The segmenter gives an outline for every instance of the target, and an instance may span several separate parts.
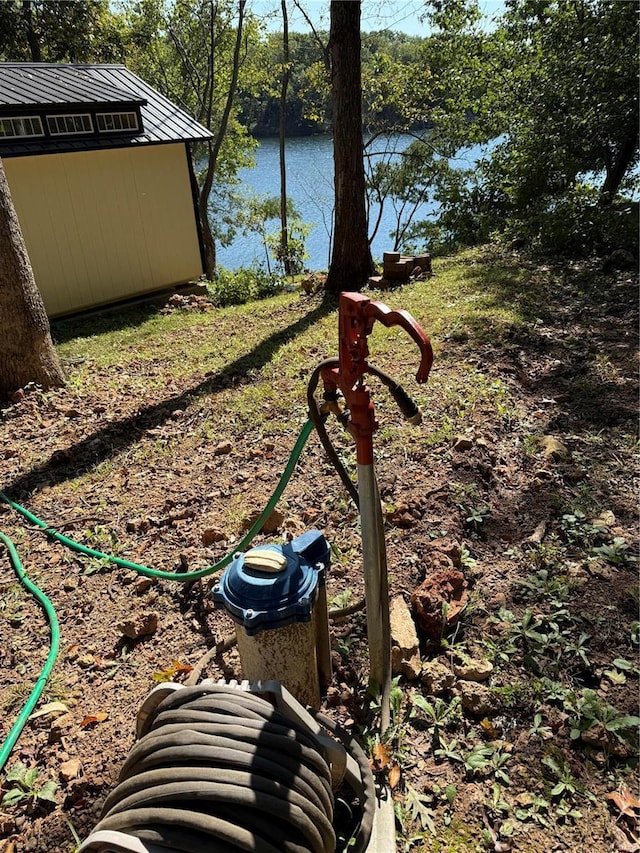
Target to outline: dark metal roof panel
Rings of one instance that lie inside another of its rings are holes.
[[[59,153],[77,150],[90,150],[138,145],[212,139],[210,131],[122,65],[66,65],[22,63],[0,63],[0,114],[9,115],[13,107],[23,115],[26,107],[33,106],[39,114],[50,112],[49,106],[63,104],[68,108],[79,107],[92,108],[134,104],[140,107],[143,124],[142,132],[135,134],[113,135],[97,135],[49,139],[15,140],[0,140],[0,156],[17,156],[21,154]],[[27,100],[27,90],[24,82],[35,67],[37,71],[38,90],[31,101]],[[56,87],[64,83],[64,100],[54,100]],[[70,99],[73,80],[78,101]],[[47,91],[50,101],[43,100]],[[87,98],[92,91],[94,100]]]
[[[1,63],[0,68],[0,106],[71,106],[103,103],[142,102],[140,98],[113,85],[103,83],[87,70],[87,67],[44,63]]]

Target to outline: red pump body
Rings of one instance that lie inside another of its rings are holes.
[[[399,326],[404,329],[416,343],[420,351],[420,362],[416,377],[416,382],[423,383],[427,380],[433,359],[433,353],[429,339],[413,317],[404,310],[391,310],[383,303],[371,300],[359,293],[342,292],[339,301],[339,366],[323,371],[323,379],[326,390],[340,390],[351,413],[348,428],[355,438],[358,463],[366,465],[373,463],[373,448],[372,437],[377,427],[370,390],[364,383],[363,378],[368,369],[367,359],[369,354],[367,338],[371,333],[376,319],[386,327]]]

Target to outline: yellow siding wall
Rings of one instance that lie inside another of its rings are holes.
[[[184,143],[9,158],[4,161],[5,171],[35,276],[50,317],[113,301],[197,278],[203,274]]]

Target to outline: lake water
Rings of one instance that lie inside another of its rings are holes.
[[[333,146],[331,138],[326,136],[287,139],[286,157],[287,171],[287,194],[293,201],[302,221],[313,227],[305,242],[308,259],[304,263],[308,269],[319,270],[328,268],[333,204]],[[255,154],[256,167],[242,170],[239,175],[248,195],[279,196],[280,187],[278,139],[263,139]],[[265,250],[258,235],[251,234],[246,236],[238,236],[229,247],[219,248],[217,257],[219,265],[231,270],[249,266],[254,261],[265,265]],[[383,252],[393,250],[393,241],[389,235],[395,224],[393,212],[389,205],[371,247],[374,260],[381,261]],[[482,151],[478,148],[465,153],[464,162],[456,161],[456,165],[471,165],[479,156]],[[433,203],[422,204],[419,218],[424,219],[435,210]],[[269,231],[277,232],[279,223],[274,219],[269,225]],[[369,221],[373,223],[378,209],[370,211]]]

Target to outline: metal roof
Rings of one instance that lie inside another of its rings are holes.
[[[86,68],[68,65],[56,65],[27,63],[15,64],[0,64],[0,105],[5,106],[91,105],[97,103],[109,104],[135,101],[141,103],[145,100],[113,85],[108,85],[93,76]]]
[[[23,139],[0,139],[0,156],[53,153],[183,141],[207,140],[213,135],[188,114],[150,86],[123,65],[108,65],[33,63],[0,63],[0,116],[55,113],[81,110],[140,108],[144,129],[139,133],[82,136],[82,137]]]

